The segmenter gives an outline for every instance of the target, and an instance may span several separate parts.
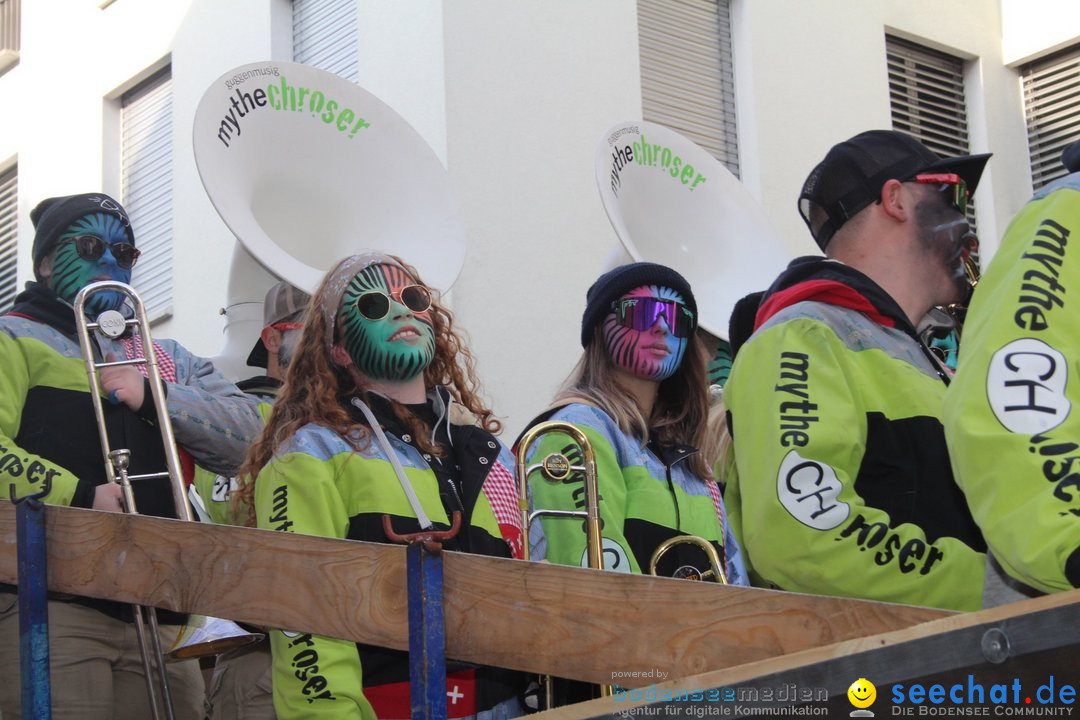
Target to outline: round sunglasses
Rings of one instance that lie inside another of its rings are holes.
[[[384,292],[376,290],[371,290],[363,293],[356,298],[355,305],[357,309],[365,318],[374,321],[383,319],[389,314],[393,297]],[[422,313],[430,309],[432,302],[431,294],[425,286],[413,284],[403,287],[396,295],[401,304],[415,313]]]
[[[95,235],[83,235],[62,239],[59,244],[74,243],[79,256],[90,261],[96,261],[102,258],[105,253],[106,249],[110,250],[119,268],[128,269],[133,267],[141,253],[134,245],[127,243],[120,243],[110,244]]]
[[[692,311],[683,304],[672,300],[663,300],[651,297],[631,297],[617,300],[613,307],[617,324],[621,326],[639,331],[646,331],[652,328],[662,316],[673,336],[681,338],[690,337],[696,326],[696,320]]]

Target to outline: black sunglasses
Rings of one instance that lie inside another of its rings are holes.
[[[391,305],[392,297],[381,291],[372,290],[360,294],[355,302],[357,310],[366,318],[373,321],[385,318],[389,313]],[[431,306],[432,301],[430,292],[425,286],[413,284],[403,287],[397,294],[398,298],[403,305],[414,313],[421,313],[427,311]]]
[[[110,250],[119,268],[128,269],[133,267],[141,253],[134,245],[127,243],[110,244],[95,235],[83,235],[64,239],[58,244],[74,243],[79,256],[87,260],[96,261],[104,256],[106,249]]]

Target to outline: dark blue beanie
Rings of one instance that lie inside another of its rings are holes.
[[[665,287],[678,292],[685,300],[687,306],[697,318],[697,305],[689,284],[683,276],[667,266],[646,262],[638,262],[617,267],[603,274],[594,282],[587,292],[585,309],[582,320],[581,335],[581,345],[587,347],[593,336],[595,328],[611,310],[614,302],[631,290],[640,286],[653,285]]]

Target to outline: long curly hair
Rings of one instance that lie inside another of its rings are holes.
[[[699,449],[707,446],[709,405],[707,373],[707,352],[696,331],[691,339],[683,360],[674,374],[660,382],[651,415],[647,419],[632,397],[616,381],[616,367],[604,343],[602,325],[598,324],[584,353],[556,396],[554,405],[584,400],[598,407],[614,418],[622,431],[646,443],[652,431],[660,442],[687,444]],[[713,479],[711,462],[700,452],[692,455],[686,461],[695,475],[707,479]]]
[[[274,455],[301,427],[311,423],[330,428],[360,452],[372,440],[367,425],[355,421],[349,410],[351,397],[363,396],[367,389],[362,376],[353,369],[340,366],[332,360],[325,341],[329,331],[322,308],[336,298],[330,286],[331,270],[317,290],[304,316],[304,327],[270,417],[260,436],[250,448],[239,473],[239,486],[232,499],[237,516],[246,516],[246,525],[255,525],[254,499],[255,477]],[[466,345],[464,334],[453,327],[453,315],[439,300],[437,293],[432,292],[431,316],[435,340],[434,357],[423,373],[425,388],[430,390],[437,385],[445,387],[457,402],[472,413],[480,426],[492,433],[499,433],[503,426],[482,400],[473,357]],[[429,442],[430,428],[404,405],[393,401],[394,414],[410,431],[423,451],[440,455],[443,451]],[[416,269],[395,256],[391,256],[418,284],[424,282]]]

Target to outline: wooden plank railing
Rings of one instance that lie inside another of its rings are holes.
[[[646,685],[659,679],[685,677],[909,627],[951,614],[933,609],[605,572],[447,552],[445,556],[445,606],[447,655],[455,659],[597,682],[610,682],[615,672],[624,686]],[[53,591],[113,599],[344,638],[397,649],[408,648],[404,547],[49,506],[47,514],[49,588]],[[16,582],[15,506],[0,501],[0,582]]]

